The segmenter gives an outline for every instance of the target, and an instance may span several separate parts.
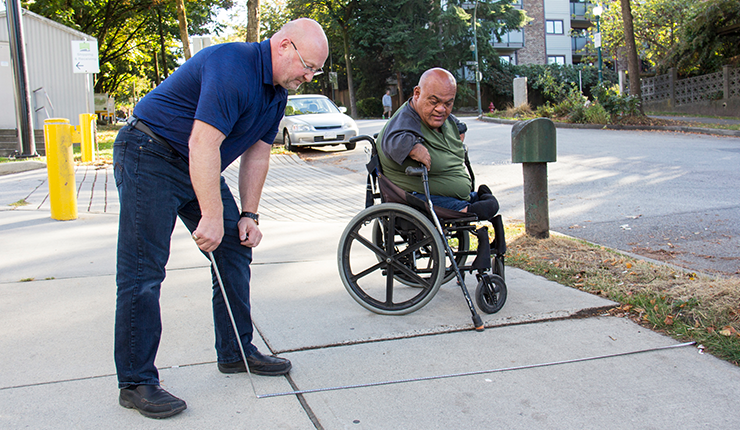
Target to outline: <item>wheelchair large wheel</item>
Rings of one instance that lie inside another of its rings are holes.
[[[352,219],[341,237],[338,252],[338,261],[340,276],[347,291],[360,305],[376,313],[389,315],[410,313],[422,307],[432,299],[442,283],[445,269],[445,254],[441,237],[427,217],[420,212],[408,206],[391,203],[386,203],[365,209]],[[406,282],[414,283],[415,287],[410,287]]]

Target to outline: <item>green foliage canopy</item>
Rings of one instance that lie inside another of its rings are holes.
[[[110,93],[119,97],[128,91],[129,83],[145,78],[153,82],[155,77],[154,52],[165,48],[167,69],[174,69],[177,65],[176,60],[180,55],[179,31],[175,2],[164,0],[46,0],[42,1],[23,1],[21,6],[40,15],[95,37],[98,41],[100,73],[96,75],[95,92]],[[201,1],[187,1],[188,32],[192,35],[208,33],[215,24],[216,13],[219,8],[227,9],[233,6],[232,0],[205,0]],[[168,75],[160,70],[160,79],[162,74]]]

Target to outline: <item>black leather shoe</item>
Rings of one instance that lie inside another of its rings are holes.
[[[246,359],[251,373],[259,375],[272,376],[277,376],[287,374],[290,370],[292,366],[291,362],[286,359],[274,356],[266,356],[258,351],[256,351]],[[238,373],[247,372],[243,361],[239,361],[232,363],[218,363],[218,369],[223,373]]]
[[[119,404],[124,407],[137,410],[143,415],[150,418],[166,418],[177,414],[185,410],[187,406],[184,401],[172,395],[168,392],[157,385],[139,385],[126,388],[120,389]]]

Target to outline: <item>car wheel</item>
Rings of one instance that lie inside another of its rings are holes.
[[[350,143],[346,143],[345,146],[347,150],[352,150],[356,148],[356,143],[354,142]]]
[[[287,130],[284,130],[283,137],[283,141],[284,147],[286,151],[291,151],[291,152],[296,148],[292,145],[291,141],[290,136]]]

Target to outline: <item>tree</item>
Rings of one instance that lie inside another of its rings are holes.
[[[436,2],[429,0],[400,0],[393,2],[385,0],[366,0],[358,13],[352,37],[352,43],[355,48],[355,61],[361,81],[358,91],[361,97],[378,97],[385,92],[389,80],[395,79],[400,100],[404,99],[422,72],[433,65],[440,50],[437,34],[433,24],[438,21],[439,11]],[[411,82],[408,87],[404,82]]]
[[[184,0],[176,0],[176,4],[179,27],[180,32],[180,36],[183,46],[183,52],[185,60],[189,60],[191,57],[191,52],[189,42],[189,38],[187,24],[188,26],[187,20],[184,2]]]
[[[248,0],[247,4],[248,12],[247,33],[246,42],[260,42],[260,36],[259,32],[260,26],[260,0]]]
[[[704,74],[719,71],[723,65],[733,64],[740,65],[740,17],[737,0],[713,0],[696,4],[692,9],[686,23],[679,31],[678,43],[673,47],[668,58],[669,63],[678,69],[679,74],[686,76]]]
[[[631,9],[630,0],[621,0],[621,4],[625,38],[628,60],[629,82],[629,94],[641,99],[640,67],[636,49],[633,26],[633,19]]]
[[[327,26],[331,26],[337,29],[341,36],[342,43],[346,68],[347,84],[349,92],[350,106],[350,115],[356,119],[358,115],[356,101],[356,90],[354,85],[350,33],[353,29],[356,21],[356,14],[363,2],[360,0],[320,0],[316,1],[298,0],[290,0],[288,4],[291,11],[294,16],[302,16],[311,17],[324,26],[324,30],[327,31]]]
[[[128,92],[126,83],[140,77],[145,77],[152,83],[162,74],[166,77],[169,70],[175,68],[180,49],[176,42],[179,38],[180,32],[175,5],[167,0],[49,0],[23,2],[24,7],[45,17],[95,37],[98,41],[101,72],[95,76],[95,91],[115,94],[117,91]],[[232,5],[232,0],[205,0],[190,3],[186,14],[189,34],[205,34],[214,21],[217,8],[229,9]],[[156,73],[158,62],[163,67]],[[155,57],[154,46],[159,52]]]
[[[632,15],[634,37],[639,56],[643,63],[660,71],[670,67],[666,62],[667,57],[672,48],[679,42],[679,31],[688,21],[691,8],[695,2],[694,0],[632,0],[630,7]],[[609,0],[604,3],[604,13],[601,18],[602,46],[605,52],[611,52],[617,56],[626,44],[622,14],[621,0]]]

